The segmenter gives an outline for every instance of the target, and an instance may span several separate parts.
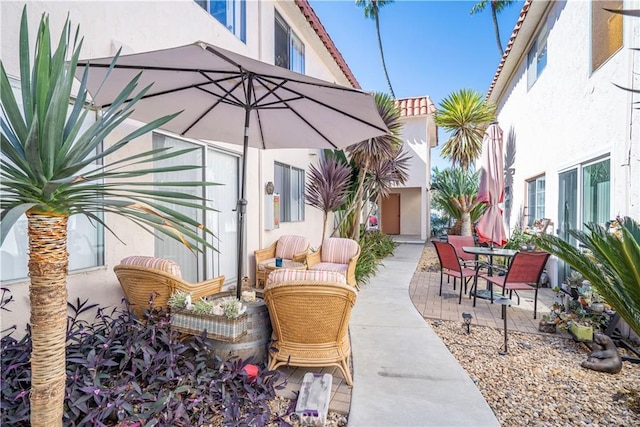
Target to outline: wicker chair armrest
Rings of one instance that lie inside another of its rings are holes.
[[[356,279],[355,273],[358,259],[361,251],[360,247],[358,245],[358,251],[349,261],[346,275],[347,281],[349,284],[359,289]]]
[[[318,251],[314,252],[308,253],[306,257],[307,267],[310,268],[317,264],[321,263],[321,254],[319,249]]]
[[[223,284],[226,276],[220,276],[218,277],[201,282],[197,283],[190,283],[184,282],[180,283],[175,287],[179,290],[191,293],[193,301],[212,295],[219,293],[222,289]]]
[[[266,248],[254,251],[254,253],[256,265],[263,261],[268,259],[270,258],[274,258],[275,256],[277,241],[270,246]]]
[[[307,258],[308,254],[308,250],[303,251],[305,252],[299,252],[301,253],[294,254],[292,261],[297,262],[306,263]]]

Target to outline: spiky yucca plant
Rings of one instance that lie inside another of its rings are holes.
[[[489,123],[495,119],[495,105],[485,102],[482,95],[478,92],[470,89],[462,89],[452,93],[442,101],[436,114],[435,121],[437,125],[450,132],[450,137],[444,144],[442,148],[442,157],[452,160],[452,166],[459,166],[466,171],[481,154],[482,142],[485,130]]]
[[[556,256],[565,262],[587,279],[597,291],[627,323],[636,334],[640,334],[640,226],[638,222],[628,217],[618,219],[618,229],[614,234],[603,226],[593,223],[585,225],[588,231],[572,230],[568,231],[585,249],[580,249],[556,236],[550,235],[544,235],[534,238],[535,244],[542,249]]]
[[[36,426],[61,426],[66,377],[65,370],[65,342],[67,315],[67,297],[66,280],[68,271],[67,222],[69,216],[81,214],[111,230],[101,217],[103,212],[125,216],[145,228],[149,227],[180,241],[194,250],[210,245],[204,237],[211,233],[194,220],[167,207],[161,202],[169,202],[175,205],[203,207],[203,199],[177,191],[166,191],[156,188],[156,183],[131,180],[144,175],[194,169],[200,166],[153,167],[154,162],[184,154],[186,150],[173,152],[163,149],[150,151],[115,160],[110,158],[132,140],[161,126],[176,115],[163,117],[141,127],[101,150],[102,142],[128,118],[137,101],[149,90],[150,86],[138,90],[139,74],[127,85],[109,108],[86,130],[81,129],[91,111],[87,104],[86,71],[80,83],[74,104],[70,103],[76,68],[82,45],[77,29],[73,38],[68,18],[53,53],[48,16],[43,15],[38,29],[32,64],[29,43],[26,5],[22,13],[19,48],[22,109],[13,93],[5,68],[4,62],[0,62],[1,138],[0,178],[1,244],[17,220],[25,213],[28,220],[31,326],[33,347],[31,357],[31,425]],[[203,182],[165,182],[169,187],[202,186]]]
[[[439,206],[443,209],[452,217],[461,222],[461,235],[472,236],[472,224],[480,218],[487,207],[478,201],[477,196],[479,185],[479,172],[466,171],[461,168],[457,167],[440,170],[434,166],[432,177],[431,189],[435,190],[433,194],[434,204]]]

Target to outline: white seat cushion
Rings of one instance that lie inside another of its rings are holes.
[[[276,256],[285,259],[293,259],[294,255],[304,252],[309,246],[309,242],[307,238],[301,236],[289,235],[284,235],[279,238],[276,247]]]
[[[317,270],[303,270],[281,269],[271,273],[267,281],[267,286],[270,284],[275,284],[283,282],[294,281],[325,282],[329,282],[346,284],[346,277],[338,272],[323,270],[325,271]]]
[[[312,271],[321,270],[333,272],[337,272],[342,274],[346,274],[348,268],[348,264],[342,264],[325,262],[321,262],[308,269]]]

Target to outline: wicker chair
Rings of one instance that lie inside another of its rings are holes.
[[[310,244],[308,239],[302,236],[288,235],[283,235],[275,242],[267,248],[254,251],[256,270],[256,287],[264,287],[268,273],[265,267],[269,262],[274,262],[276,257],[280,257],[284,260],[288,260],[298,262],[305,262],[305,261]]]
[[[344,276],[338,273],[325,271],[278,270],[270,275],[264,293],[265,302],[268,308],[273,329],[274,341],[270,347],[269,369],[276,369],[280,366],[285,365],[304,367],[319,367],[336,366],[341,370],[348,385],[353,385],[350,367],[351,350],[348,329],[351,312],[357,296],[357,289],[345,283]]]
[[[338,272],[345,275],[348,285],[357,286],[355,274],[357,261],[360,254],[360,246],[355,240],[343,238],[326,238],[317,252],[311,253],[307,256],[307,266],[309,270],[321,270]]]
[[[153,257],[134,256],[123,259],[120,264],[113,268],[123,290],[130,309],[136,316],[141,317],[149,306],[149,301],[153,294],[153,306],[157,308],[167,306],[168,299],[172,292],[178,290],[190,293],[193,301],[220,292],[224,281],[224,275],[219,277],[194,284],[184,281],[181,277],[179,266],[172,261]]]

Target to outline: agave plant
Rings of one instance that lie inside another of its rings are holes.
[[[550,235],[543,235],[535,238],[535,243],[541,248],[555,255],[569,265],[591,283],[597,291],[627,323],[634,332],[640,335],[640,224],[630,217],[618,218],[618,229],[612,233],[609,229],[595,223],[585,224],[587,231],[573,230],[568,231],[585,249],[578,248],[556,236]]]
[[[73,36],[68,18],[53,53],[48,16],[43,15],[39,26],[31,65],[26,6],[22,15],[19,47],[22,109],[10,86],[4,63],[0,61],[1,139],[0,180],[1,244],[16,221],[25,213],[28,221],[31,324],[33,347],[31,358],[31,425],[61,426],[65,385],[65,340],[67,316],[67,295],[66,282],[68,267],[67,238],[67,222],[70,215],[83,215],[111,230],[103,221],[101,213],[106,212],[123,216],[146,228],[150,228],[182,242],[194,251],[209,245],[205,238],[211,232],[192,219],[164,206],[161,202],[170,201],[175,205],[192,206],[204,200],[178,191],[170,191],[157,188],[155,183],[131,180],[144,175],[194,169],[200,166],[154,167],[154,162],[184,154],[186,150],[173,152],[161,149],[116,159],[111,157],[126,146],[130,141],[170,121],[175,115],[165,116],[141,127],[101,150],[102,142],[129,117],[136,102],[149,90],[150,86],[138,90],[139,75],[128,84],[110,107],[85,131],[82,127],[91,109],[87,106],[86,73],[80,83],[75,102],[70,103],[76,68],[82,45],[78,28]],[[209,185],[199,182],[167,182],[165,186],[176,187]]]
[[[480,203],[477,199],[477,194],[479,186],[479,172],[466,171],[458,167],[441,170],[434,166],[431,185],[432,190],[435,190],[433,194],[434,205],[439,206],[443,209],[453,218],[460,221],[461,225],[461,235],[472,236],[472,224],[480,218],[486,209],[486,205]]]
[[[310,165],[309,178],[306,184],[305,198],[307,204],[320,210],[323,212],[323,219],[322,240],[324,240],[326,232],[326,226],[328,214],[344,204],[348,196],[348,192],[350,181],[349,179],[351,172],[349,165],[341,161],[330,151],[320,160],[318,167]]]

